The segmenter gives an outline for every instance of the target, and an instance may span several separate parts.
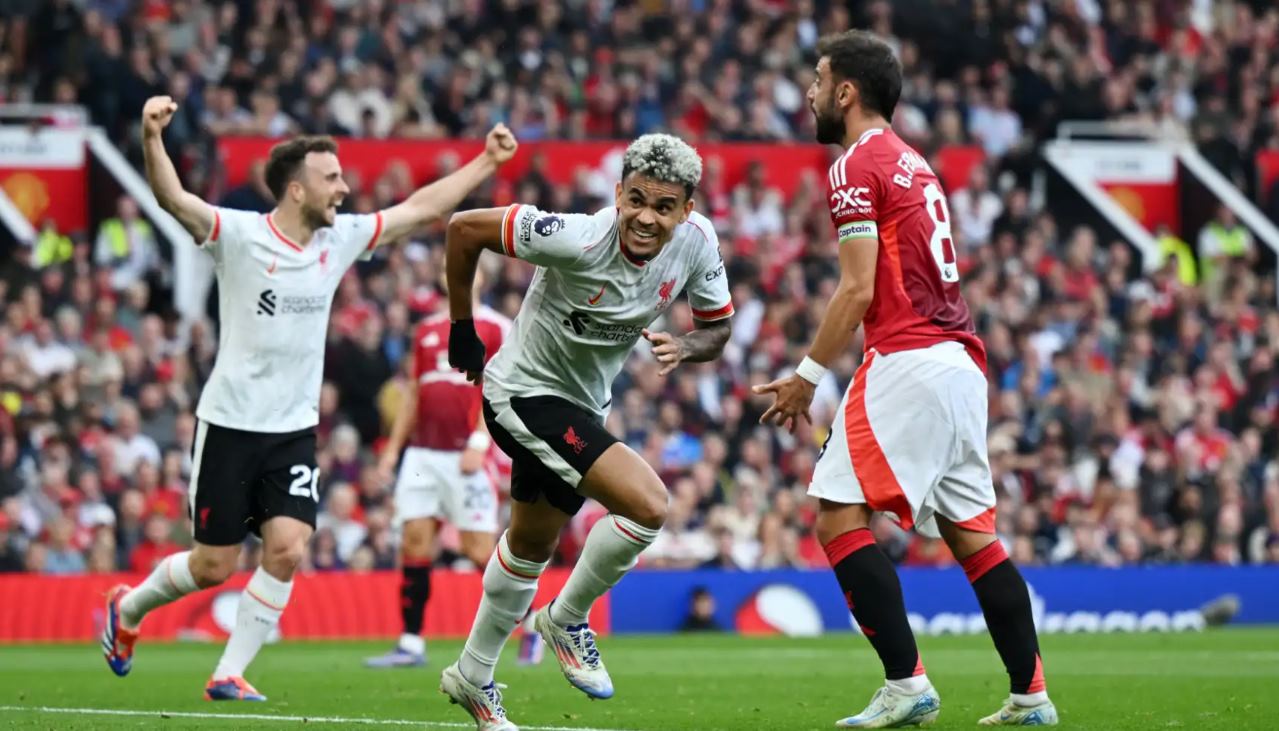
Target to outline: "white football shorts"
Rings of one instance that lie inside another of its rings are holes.
[[[845,395],[815,467],[807,494],[836,503],[868,505],[872,510],[889,514],[904,528],[916,527],[920,532],[934,537],[938,535],[933,515],[939,514],[969,530],[993,533],[996,498],[987,453],[988,385],[984,374],[959,342],[942,342],[929,347],[886,354],[869,351]]]
[[[419,447],[410,447],[405,450],[395,488],[396,519],[398,523],[421,518],[436,518],[446,521],[461,531],[496,533],[498,527],[498,507],[495,490],[488,472],[483,468],[469,475],[463,475],[460,466],[462,452],[433,450]]]

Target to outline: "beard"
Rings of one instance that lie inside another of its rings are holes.
[[[840,116],[832,101],[824,110],[814,109],[815,123],[816,128],[815,135],[817,142],[824,144],[842,144],[846,131],[845,120]]]
[[[321,208],[309,206],[304,206],[301,211],[303,220],[306,225],[313,230],[317,230],[331,225],[326,216],[326,208]]]

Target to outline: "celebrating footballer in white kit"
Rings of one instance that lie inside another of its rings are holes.
[[[531,606],[539,578],[550,559],[563,527],[590,496],[611,512],[595,524],[566,585],[555,600],[536,614],[535,624],[571,684],[594,699],[610,698],[614,692],[587,618],[592,604],[636,565],[639,554],[655,539],[666,518],[668,491],[650,465],[603,428],[613,382],[640,337],[648,339],[664,376],[682,363],[717,359],[729,337],[732,306],[717,238],[709,221],[693,210],[692,195],[701,177],[701,160],[690,146],[669,135],[646,135],[633,142],[623,156],[623,176],[616,188],[616,205],[588,215],[545,212],[527,204],[454,214],[447,233],[447,266],[452,325],[449,363],[484,384],[484,415],[493,439],[512,459],[512,519],[485,571],[483,598],[460,660],[443,671],[441,690],[468,710],[480,731],[513,731],[517,727],[507,719],[493,671],[505,640]],[[484,248],[539,265],[507,341],[488,364],[472,320],[472,279]],[[679,337],[647,330],[683,290],[687,290],[697,329]]]
[[[516,142],[500,124],[487,136],[485,152],[453,174],[419,190],[398,205],[373,214],[349,215],[336,213],[348,192],[332,138],[300,137],[274,146],[266,168],[266,181],[278,205],[269,215],[213,207],[183,188],[161,138],[178,105],[168,97],[152,97],[144,106],[142,120],[146,173],[160,206],[175,217],[214,261],[219,288],[221,323],[217,361],[199,400],[189,499],[195,539],[194,549],[168,556],[139,587],[117,586],[109,593],[102,645],[110,669],[122,677],[130,672],[140,624],[147,612],[197,590],[222,584],[235,569],[243,540],[251,530],[264,542],[262,563],[245,587],[227,647],[204,691],[209,700],[266,700],[242,678],[245,670],[278,622],[291,594],[293,574],[314,529],[319,498],[315,438],[329,310],[335,290],[349,266],[380,243],[398,240],[419,226],[443,216],[514,154]]]

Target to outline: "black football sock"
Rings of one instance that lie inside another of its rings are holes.
[[[1031,694],[1045,691],[1046,687],[1029,594],[1026,583],[1000,543],[996,541],[961,561],[974,590],[985,617],[988,630],[1010,677],[1011,693],[1016,694]]]
[[[840,535],[824,546],[829,561],[836,575],[848,605],[859,625],[881,659],[887,680],[901,680],[925,673],[906,614],[900,581],[891,562],[878,547],[870,530],[863,528]]]
[[[431,593],[431,564],[430,560],[412,559],[405,559],[402,569],[402,579],[400,593],[403,630],[405,634],[420,635],[424,625],[424,610]]]

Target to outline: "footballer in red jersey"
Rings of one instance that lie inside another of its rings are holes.
[[[940,712],[940,698],[926,675],[906,613],[900,583],[891,562],[876,544],[868,525],[874,511],[889,514],[903,526],[943,538],[963,566],[983,609],[988,629],[1010,676],[1011,695],[997,712],[978,721],[982,725],[1054,725],[1058,715],[1047,694],[1027,586],[994,534],[995,495],[987,454],[987,388],[984,345],[976,335],[962,293],[945,192],[925,159],[893,133],[890,122],[901,92],[901,66],[888,45],[870,33],[850,31],[822,39],[814,83],[808,93],[819,143],[840,145],[845,150],[828,171],[830,212],[839,240],[840,279],[809,352],[793,373],[754,390],[776,397],[760,421],[792,427],[808,415],[815,387],[860,324],[865,328],[865,356],[839,408],[813,473],[808,493],[820,499],[816,529],[852,613],[884,664],[886,682],[864,711],[836,722],[843,728],[881,728],[930,724]]]
[[[395,482],[396,522],[402,527],[401,554],[402,577],[400,599],[403,628],[398,645],[386,655],[367,659],[367,667],[409,667],[425,664],[425,642],[422,636],[425,608],[430,596],[430,577],[439,521],[446,521],[458,529],[462,553],[478,567],[486,564],[494,548],[498,526],[498,501],[492,477],[486,467],[492,444],[482,417],[482,390],[448,365],[448,345],[451,322],[444,310],[417,325],[408,362],[410,379],[378,467],[389,481],[401,449],[407,443]],[[510,320],[488,307],[476,307],[475,328],[488,354],[497,353],[511,325]],[[441,299],[441,310],[448,305]]]

